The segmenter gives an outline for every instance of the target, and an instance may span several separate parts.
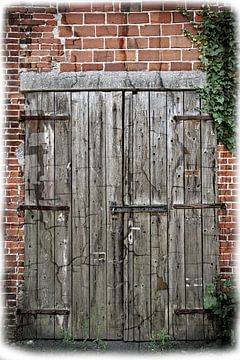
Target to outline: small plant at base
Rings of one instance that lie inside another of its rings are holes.
[[[171,346],[172,337],[170,336],[166,330],[167,329],[162,329],[157,332],[153,332],[150,344],[150,349],[152,352],[168,350]]]
[[[75,345],[73,336],[69,333],[69,332],[65,331],[63,333],[63,342],[64,344],[67,348],[72,350],[75,349]]]
[[[222,280],[219,274],[215,276],[215,282],[207,285],[207,292],[204,298],[204,308],[212,310],[214,315],[219,319],[220,325],[220,336],[223,344],[227,344],[234,343],[234,331],[233,327],[236,314],[236,304],[235,293],[232,279],[230,278]]]
[[[95,338],[97,339],[93,340],[93,343],[96,344],[98,350],[105,351],[106,351],[107,347],[107,346],[106,342],[99,338]]]

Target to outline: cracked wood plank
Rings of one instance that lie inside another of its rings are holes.
[[[216,167],[217,161],[216,157],[217,155],[217,150],[216,130],[213,121],[201,124],[202,154],[202,203],[213,203],[217,201],[217,186],[216,177],[217,171]],[[207,288],[207,284],[214,282],[214,278],[218,270],[218,230],[217,226],[218,220],[217,213],[217,209],[206,209],[202,211],[202,227],[203,249],[203,296],[205,296]],[[216,338],[216,323],[213,317],[205,314],[203,319],[204,323],[204,338],[210,340]]]
[[[97,92],[89,92],[89,162],[90,210],[90,231],[91,235],[90,240],[90,312],[90,338],[106,338],[106,274],[106,259],[100,259],[97,253],[102,252],[106,254],[106,234],[107,230],[106,197],[106,110],[106,99],[109,93]]]
[[[122,115],[122,92],[112,92],[106,95],[106,107],[108,110],[106,113],[106,192],[107,214],[107,339],[122,339],[123,335],[123,275],[122,271],[123,265],[123,246],[122,242],[123,236],[123,214],[112,215],[110,205],[113,201],[121,206],[123,193],[122,188],[122,176],[123,156],[122,152],[123,140]]]
[[[41,210],[39,212],[38,231],[38,308],[54,308],[54,285],[55,281],[54,274],[54,250],[55,248],[54,211],[47,211]],[[55,178],[54,169],[54,122],[46,120],[38,122],[38,135],[38,184],[37,203],[41,205],[54,205],[54,182]],[[38,330],[37,335],[38,338],[54,338],[54,315],[42,315],[37,317]],[[47,115],[54,114],[54,93],[49,93],[39,93],[38,98],[38,111],[42,112]]]
[[[24,273],[24,301],[23,305],[24,309],[35,308],[37,307],[38,282],[37,245],[37,231],[38,211],[34,210],[25,210],[25,250]],[[24,170],[25,186],[25,200],[26,204],[36,205],[37,201],[35,192],[37,181],[37,140],[38,124],[26,122],[25,127],[25,166]],[[22,327],[22,334],[23,338],[37,338],[37,328],[36,317],[32,315],[23,316],[23,322],[27,325]],[[26,96],[26,114],[35,114],[38,106],[38,95],[35,93],[31,93]]]
[[[133,304],[133,245],[128,241],[129,227],[131,223],[131,213],[124,213],[124,266],[123,271],[124,291],[123,295],[124,309],[124,341],[133,341],[133,315],[134,311]],[[133,166],[132,159],[133,155],[132,140],[133,133],[132,104],[132,99],[133,95],[132,92],[126,92],[124,100],[124,150],[123,148],[124,156],[124,163],[123,186],[123,197],[124,205],[128,206],[132,204],[132,182],[133,180],[132,176],[133,171],[132,166]]]
[[[71,266],[68,265],[71,259],[71,212],[59,209],[59,210],[55,212],[55,246],[54,250],[55,274],[55,308],[58,309],[71,308]],[[55,169],[55,183],[54,202],[55,206],[71,206],[71,141],[70,120],[66,121],[55,121],[55,161],[54,165]],[[63,92],[61,93],[55,93],[55,111],[56,117],[63,117],[68,118],[71,111],[71,102],[70,93]],[[62,338],[64,333],[67,332],[71,333],[71,309],[70,311],[70,316],[58,314],[55,317],[55,339]]]
[[[140,341],[149,339],[151,335],[151,322],[149,318],[151,314],[151,300],[150,296],[151,288],[150,282],[151,282],[150,252],[151,240],[150,213],[135,213],[133,219],[133,226],[141,229],[138,231],[133,229],[133,279],[134,283],[133,292],[133,309],[134,341]],[[140,92],[132,96],[133,106],[133,134],[132,141],[133,153],[132,162],[133,176],[132,205],[150,205],[151,182],[150,163],[149,159],[150,143],[149,102],[149,92]]]
[[[85,339],[90,337],[89,329],[90,313],[90,303],[89,294],[90,288],[89,267],[90,261],[89,256],[90,224],[89,201],[89,145],[89,97],[88,92],[76,92],[72,94],[72,236],[73,240],[72,249],[72,256],[76,258],[72,266],[72,281],[73,285],[72,292],[72,301],[73,307],[72,326],[74,336],[79,339]]]
[[[184,226],[185,236],[185,265],[186,287],[186,308],[203,308],[202,287],[202,256],[201,217],[201,209],[185,209],[185,222]],[[200,134],[201,130],[201,122],[193,121],[183,122],[184,130],[184,171],[193,171],[195,175],[185,176],[185,202],[192,204],[201,204],[201,138]],[[187,323],[187,340],[204,340],[203,329],[203,314],[190,314],[186,315]],[[196,115],[199,113],[196,109],[200,107],[198,95],[193,91],[186,91],[184,94],[184,115]]]
[[[164,328],[168,331],[168,280],[167,257],[167,213],[162,215],[150,213],[151,229],[151,304],[151,324],[152,334]],[[155,92],[150,94],[150,155],[151,189],[151,205],[167,204],[167,147],[166,111],[166,92]]]
[[[168,238],[169,264],[168,263],[169,274],[169,332],[177,340],[186,340],[186,317],[176,317],[173,311],[177,308],[185,308],[185,288],[184,243],[184,212],[180,210],[169,210]],[[167,110],[168,158],[168,206],[171,207],[173,203],[184,203],[184,185],[183,152],[183,122],[174,122],[173,115],[183,115],[183,92],[179,91],[180,92],[167,92]]]

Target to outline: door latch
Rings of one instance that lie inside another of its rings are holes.
[[[129,219],[128,224],[128,244],[131,245],[132,245],[134,240],[133,235],[133,230],[138,231],[142,230],[140,229],[142,228],[133,226],[133,219]]]

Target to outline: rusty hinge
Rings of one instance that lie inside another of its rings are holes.
[[[224,203],[213,203],[211,204],[173,204],[172,208],[173,207],[175,209],[200,209],[211,208],[215,208],[226,209],[226,204]]]
[[[28,315],[26,314],[32,315],[36,315],[40,314],[45,315],[67,315],[71,312],[70,311],[69,309],[22,309],[18,308],[16,311],[16,314],[19,315]]]
[[[48,210],[59,211],[63,210],[69,211],[70,207],[69,206],[53,205],[19,205],[17,209],[17,211],[34,210]]]
[[[112,214],[119,213],[145,212],[152,213],[167,212],[167,205],[132,205],[120,206],[112,204],[111,203],[110,207]]]
[[[203,120],[204,121],[208,121],[213,120],[211,116],[207,115],[191,115],[179,116],[177,115],[173,117],[175,119],[173,120],[180,121],[187,121],[191,120],[195,121],[199,121]]]
[[[70,119],[70,117],[66,115],[25,115],[21,114],[19,120],[20,122],[29,121],[62,121],[66,121]]]

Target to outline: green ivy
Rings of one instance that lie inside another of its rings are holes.
[[[206,294],[204,298],[204,308],[212,310],[214,315],[220,320],[220,335],[223,343],[234,343],[235,337],[234,328],[234,324],[237,312],[237,304],[235,290],[235,286],[232,278],[225,279],[221,279],[221,274],[216,275],[214,283],[208,284]]]
[[[199,89],[199,91],[204,103],[204,111],[207,111],[213,118],[216,126],[218,142],[222,143],[232,152],[236,152],[236,107],[237,85],[237,46],[235,28],[235,16],[230,10],[214,10],[210,6],[206,6],[197,13],[202,16],[202,21],[199,23],[194,22],[186,9],[181,9],[180,12],[187,17],[188,20],[195,30],[192,32],[184,28],[184,35],[191,39],[201,52],[199,58],[202,65],[202,69],[206,71],[207,84],[203,89]]]

